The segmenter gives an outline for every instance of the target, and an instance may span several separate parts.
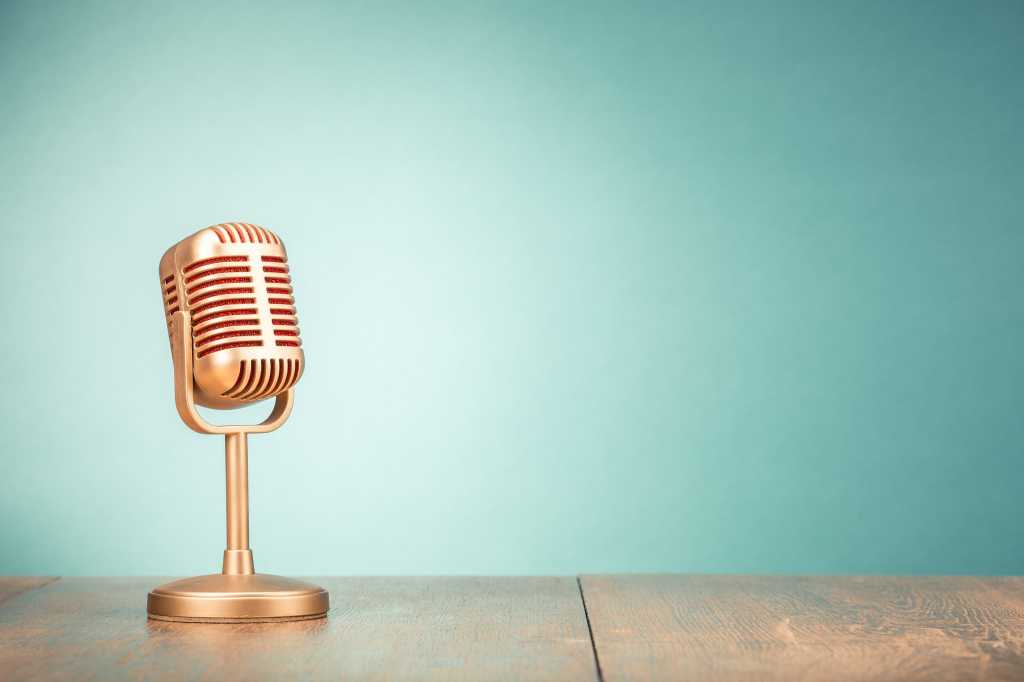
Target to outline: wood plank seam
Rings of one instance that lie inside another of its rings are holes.
[[[889,682],[893,680],[931,682],[997,681],[1018,682],[1024,679],[1024,576],[809,576],[629,574],[604,576],[583,575],[579,578],[594,646],[601,658],[601,674],[606,682],[621,680],[728,682]]]
[[[585,618],[597,675],[598,682],[603,682],[604,678],[591,624],[589,612],[587,608],[586,600],[580,576],[576,576],[576,580],[584,613]]]

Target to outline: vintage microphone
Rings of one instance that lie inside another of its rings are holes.
[[[159,274],[172,351],[176,407],[185,424],[199,433],[225,435],[227,519],[227,540],[222,573],[188,578],[160,585],[149,592],[147,608],[150,619],[207,622],[245,622],[312,619],[325,616],[329,605],[329,592],[318,586],[288,578],[255,573],[248,530],[247,434],[269,432],[281,426],[292,411],[294,386],[303,373],[304,361],[285,247],[276,234],[267,229],[247,223],[222,223],[201,230],[170,247],[160,261]],[[267,419],[258,425],[218,426],[208,423],[196,410],[196,404],[219,409],[232,409],[273,397],[275,404]]]

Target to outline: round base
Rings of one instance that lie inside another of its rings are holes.
[[[329,592],[318,586],[294,579],[264,574],[236,575],[213,574],[182,579],[156,587],[148,595],[147,611],[150,618],[167,621],[221,623],[273,622],[314,619],[325,617],[329,606]]]

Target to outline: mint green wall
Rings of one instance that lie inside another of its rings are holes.
[[[1021,497],[1024,492],[1024,266],[1024,6],[1020,2],[603,4],[161,3],[6,3],[0,8],[0,314],[0,410],[0,573],[187,574],[217,570],[223,545],[223,445],[184,428],[173,408],[170,361],[156,278],[157,259],[172,242],[212,222],[243,219],[279,230],[289,247],[308,362],[293,418],[280,432],[251,439],[253,543],[258,569],[282,573],[557,573],[631,571],[1024,573]]]

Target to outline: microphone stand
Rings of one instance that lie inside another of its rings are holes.
[[[225,433],[226,509],[227,544],[224,554],[222,574],[227,575],[251,575],[255,573],[252,553],[249,546],[248,518],[249,514],[248,497],[248,463],[247,432]]]
[[[147,610],[151,619],[192,622],[268,622],[324,618],[329,607],[329,594],[322,587],[294,579],[255,572],[249,541],[248,514],[248,434],[273,431],[286,421],[293,407],[294,388],[278,394],[270,414],[261,424],[222,426],[210,424],[199,414],[194,399],[193,350],[189,314],[179,310],[171,317],[171,341],[175,380],[175,402],[179,415],[192,430],[206,434],[223,434],[225,438],[226,503],[227,546],[224,552],[222,573],[192,577],[170,582],[153,589],[148,595]]]

